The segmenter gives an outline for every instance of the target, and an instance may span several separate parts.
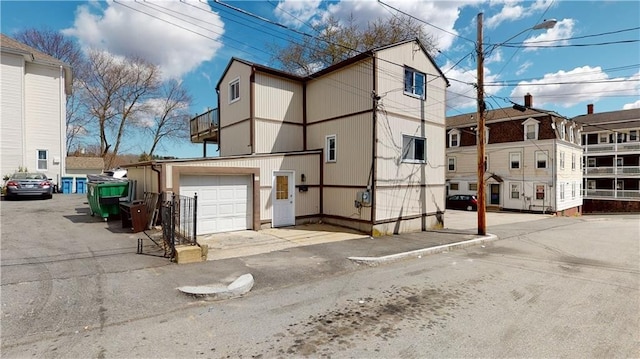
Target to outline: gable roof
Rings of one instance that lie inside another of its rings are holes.
[[[383,46],[370,50],[362,52],[354,56],[327,67],[307,76],[300,76],[287,72],[248,61],[240,58],[232,57],[216,85],[216,89],[219,90],[222,79],[231,66],[233,62],[239,62],[252,67],[259,71],[286,78],[296,81],[305,82],[332,72],[362,60],[373,56],[376,52],[402,45],[408,43],[414,42],[418,44],[423,52],[432,64],[437,70],[440,76],[444,79],[447,86],[450,86],[449,81],[434,60],[429,54],[419,39],[411,39]]]
[[[601,130],[611,130],[627,128],[640,128],[640,108],[634,109],[597,113],[580,115],[573,118],[574,121],[582,125],[584,130],[590,132]]]
[[[34,48],[18,41],[4,34],[0,34],[0,52],[10,53],[23,56],[26,62],[37,63],[54,67],[62,67],[65,72],[65,89],[67,94],[71,94],[72,74],[72,70],[70,65],[57,59]]]
[[[515,119],[525,119],[533,117],[539,117],[547,115],[547,113],[528,109],[523,112],[509,107],[507,108],[502,108],[486,111],[485,116],[485,121],[488,122],[496,121],[494,122],[505,121]],[[477,112],[472,112],[454,116],[450,116],[446,118],[446,127],[449,128],[462,127],[477,124]]]

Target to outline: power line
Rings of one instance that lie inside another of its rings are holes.
[[[551,42],[564,41],[580,39],[609,35],[614,34],[631,31],[638,30],[640,29],[640,27],[634,27],[636,28],[631,28],[613,31],[596,34],[581,36],[565,38],[556,39],[552,40],[545,40],[529,41],[526,43],[546,43]],[[513,44],[511,43],[505,43],[508,44]]]
[[[625,40],[606,42],[597,43],[581,44],[575,44],[553,45],[528,45],[527,43],[521,44],[505,44],[501,45],[502,47],[517,48],[552,48],[575,47],[582,47],[599,46],[603,46],[610,45],[631,43],[640,42],[637,38],[632,40]],[[560,40],[553,40],[556,42]]]
[[[609,83],[627,82],[631,81],[635,82],[640,81],[640,78],[636,79],[631,78],[629,79],[603,80],[591,80],[583,81],[561,82],[556,82],[534,83],[529,83],[525,85],[530,86],[536,86],[557,85],[565,85],[586,84]],[[521,85],[521,83],[485,83],[484,86],[498,86],[515,87]]]

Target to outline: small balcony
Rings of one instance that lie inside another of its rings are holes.
[[[219,137],[219,112],[217,108],[208,111],[195,117],[190,120],[190,138],[192,143],[201,143],[205,142],[212,143],[218,143]]]
[[[619,153],[617,154],[626,153],[637,153],[640,149],[640,142],[623,142],[621,143],[593,144],[583,146],[585,154],[610,154]]]

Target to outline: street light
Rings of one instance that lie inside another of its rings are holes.
[[[478,194],[477,198],[478,206],[477,222],[479,235],[486,235],[486,196],[484,176],[485,174],[485,124],[484,113],[486,109],[484,99],[484,62],[483,39],[483,13],[477,14],[477,47],[476,51],[477,57],[477,77],[478,81],[477,88],[477,119],[478,123],[477,130],[477,172],[478,178],[477,182]],[[557,22],[555,19],[550,19],[524,30],[501,43],[493,46],[494,48],[502,45],[525,32],[531,30],[549,29],[554,27]]]

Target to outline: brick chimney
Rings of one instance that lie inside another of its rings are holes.
[[[594,105],[592,104],[587,104],[587,114],[593,114],[594,110]]]
[[[533,103],[533,98],[531,94],[529,93],[527,93],[524,97],[524,106],[528,108],[532,107]]]

